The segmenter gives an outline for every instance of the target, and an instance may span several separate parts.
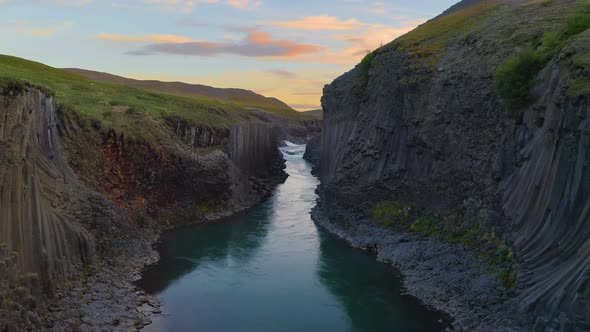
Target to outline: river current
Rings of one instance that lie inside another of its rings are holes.
[[[318,181],[311,173],[311,167],[302,157],[305,146],[290,145],[282,149],[289,177],[284,184],[279,185],[271,199],[247,212],[215,223],[172,231],[163,235],[159,247],[162,261],[146,269],[138,285],[148,293],[156,295],[163,303],[164,314],[156,318],[144,331],[282,332],[329,331],[377,332],[382,331],[439,331],[445,327],[439,321],[441,315],[428,309],[409,296],[402,295],[400,276],[390,266],[376,261],[374,257],[355,249],[316,226],[310,218],[310,211],[315,204]]]

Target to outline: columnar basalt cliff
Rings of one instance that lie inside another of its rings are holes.
[[[278,159],[280,159],[278,147],[278,137],[275,131],[269,125],[254,123],[231,126],[230,135],[229,155],[232,161],[241,169],[248,174],[253,176],[260,175],[267,176],[273,169],[272,164]],[[279,158],[268,158],[273,155]]]
[[[284,161],[278,149],[278,138],[274,127],[263,124],[237,124],[230,130],[191,127],[187,124],[156,124],[146,114],[135,114],[137,121],[145,121],[146,130],[158,138],[159,145],[136,138],[128,138],[113,129],[103,128],[100,123],[81,118],[76,112],[57,110],[52,96],[47,90],[30,85],[16,84],[0,91],[0,330],[18,331],[33,328],[53,329],[59,331],[70,328],[116,328],[129,329],[143,326],[150,322],[137,306],[145,302],[135,291],[131,283],[140,267],[155,260],[151,245],[160,232],[168,228],[215,219],[248,208],[269,196],[276,185],[285,180]]]
[[[321,201],[314,214],[317,221],[359,246],[378,247],[380,258],[393,263],[408,275],[407,285],[410,292],[461,320],[454,327],[482,330],[503,328],[570,331],[590,329],[589,309],[590,221],[587,211],[590,205],[588,163],[588,121],[590,102],[587,86],[590,31],[563,32],[562,26],[574,19],[584,2],[563,0],[541,4],[522,1],[492,1],[468,2],[370,54],[361,64],[326,87],[323,95],[324,120],[322,145],[321,168]],[[481,252],[481,259],[498,278],[506,292],[495,290],[478,293],[473,290],[482,287],[481,278],[462,279],[468,267],[457,256],[459,268],[432,264],[418,278],[416,266],[427,265],[442,255],[451,257],[444,242],[453,242],[457,249]],[[526,80],[520,83],[530,98],[519,104],[507,101],[498,89],[498,69],[510,59],[526,59],[527,51],[536,56],[536,71],[531,74],[530,89]],[[546,31],[555,31],[561,40],[556,45],[548,43]],[[468,299],[478,294],[485,297],[472,302]],[[471,314],[466,316],[465,304],[470,306]],[[441,250],[438,257],[431,250]],[[435,246],[430,237],[441,244]],[[445,279],[440,275],[455,275]]]
[[[201,127],[192,125],[187,122],[180,119],[170,118],[167,122],[174,129],[174,133],[190,146],[195,147],[223,146],[228,144],[229,136],[229,132],[226,128],[220,129]]]
[[[125,225],[114,204],[80,182],[66,161],[59,138],[57,127],[58,120],[53,100],[44,90],[28,86],[15,89],[5,89],[0,95],[0,146],[0,191],[2,199],[0,203],[0,292],[2,299],[0,310],[0,330],[20,331],[32,328],[48,327],[49,320],[44,321],[49,299],[58,299],[61,291],[58,285],[69,278],[79,277],[81,267],[92,262],[97,252],[113,261],[126,257],[127,251],[124,243],[134,238],[138,241],[142,237]],[[67,319],[63,318],[63,324],[56,329],[67,327]]]

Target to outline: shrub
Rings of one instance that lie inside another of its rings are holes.
[[[586,1],[582,2],[581,9],[574,14],[568,18],[563,34],[566,39],[576,35],[585,31],[590,27],[590,1]]]
[[[559,52],[570,39],[590,28],[590,0],[580,1],[580,9],[573,14],[569,16],[564,27],[558,31],[549,31],[544,34],[540,42],[540,47],[536,49],[528,47],[498,67],[494,76],[494,85],[496,90],[507,106],[514,109],[518,109],[527,106],[532,100],[530,92],[535,77],[545,64],[555,53]],[[577,94],[582,89],[578,86],[569,89],[568,94]],[[582,81],[577,83],[582,86]]]
[[[527,106],[531,100],[530,90],[532,87],[533,80],[541,69],[545,61],[544,56],[539,52],[534,51],[532,48],[524,48],[520,53],[513,57],[503,64],[498,67],[494,76],[494,86],[501,97],[509,107],[518,109]]]

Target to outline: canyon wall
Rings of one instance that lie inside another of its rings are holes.
[[[265,176],[273,169],[272,164],[280,157],[280,153],[278,149],[278,139],[277,132],[271,126],[260,123],[245,123],[232,126],[230,130],[230,141],[228,151],[231,161],[249,175],[256,176]]]
[[[3,120],[0,124],[0,214],[0,242],[3,246],[3,250],[14,254],[18,272],[22,274],[29,273],[37,274],[45,285],[45,290],[50,290],[54,280],[68,275],[81,263],[87,262],[95,252],[95,244],[94,237],[84,225],[92,215],[83,215],[82,202],[93,194],[80,184],[63,155],[56,124],[56,115],[53,100],[38,89],[28,89],[24,91],[5,91],[0,97],[0,116]]]
[[[227,145],[229,140],[229,132],[227,129],[223,128],[218,129],[192,125],[186,121],[179,119],[171,118],[167,120],[169,126],[173,129],[175,134],[186,144],[193,147],[201,147],[220,146]]]
[[[584,330],[590,328],[589,302],[590,286],[587,272],[590,268],[589,163],[589,122],[590,99],[587,94],[573,95],[567,92],[574,81],[589,74],[579,62],[590,50],[590,30],[578,35],[544,65],[531,86],[533,102],[522,110],[508,109],[492,87],[496,68],[519,50],[510,38],[510,26],[519,22],[519,9],[497,9],[496,16],[482,18],[477,29],[464,32],[461,38],[449,38],[444,50],[434,64],[426,64],[420,46],[404,47],[403,38],[377,50],[367,69],[360,65],[325,87],[322,100],[324,119],[320,168],[322,209],[337,222],[345,209],[359,216],[367,216],[380,201],[397,201],[438,216],[443,220],[459,220],[458,228],[479,233],[482,245],[490,235],[504,237],[514,246],[519,263],[518,284],[506,306],[515,305],[514,314],[527,326],[535,326],[535,330]],[[557,8],[529,7],[535,13],[521,31],[532,29],[552,13],[564,12],[574,1],[554,2]]]
[[[158,144],[135,137],[128,137],[71,111],[57,110],[51,93],[41,88],[29,85],[0,89],[0,330],[23,330],[51,325],[55,330],[82,325],[80,320],[86,313],[77,313],[78,308],[68,307],[48,312],[49,306],[57,306],[77,289],[85,289],[93,285],[73,287],[83,270],[94,270],[100,275],[118,275],[122,280],[115,286],[115,280],[105,280],[95,277],[100,292],[105,287],[119,287],[123,303],[135,301],[130,283],[139,268],[152,261],[152,243],[160,232],[169,228],[216,219],[250,207],[269,196],[277,185],[286,178],[284,161],[278,149],[278,138],[274,127],[261,124],[240,124],[228,129],[203,128],[185,123],[157,124],[147,114],[134,114],[136,121],[145,121],[145,130]],[[132,327],[135,319],[127,319]]]
[[[0,92],[0,215],[0,330],[20,331],[43,325],[49,302],[58,299],[64,293],[56,293],[57,288],[71,278],[79,276],[83,265],[91,264],[96,256],[109,257],[109,262],[128,262],[127,250],[133,241],[140,241],[142,235],[132,230],[121,216],[118,208],[103,196],[80,182],[67,162],[60,141],[57,126],[58,120],[53,99],[45,90],[28,86],[15,89],[5,89]]]

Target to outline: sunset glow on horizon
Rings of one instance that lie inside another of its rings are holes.
[[[319,109],[322,87],[357,64],[367,52],[407,32],[451,6],[456,1],[448,0],[406,1],[330,0],[326,1],[232,0],[0,0],[0,35],[3,41],[1,53],[41,62],[54,67],[89,69],[137,79],[150,79],[203,84],[217,87],[249,89],[266,96],[279,98],[297,110]]]

